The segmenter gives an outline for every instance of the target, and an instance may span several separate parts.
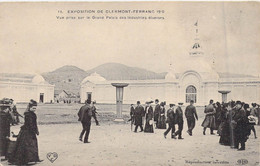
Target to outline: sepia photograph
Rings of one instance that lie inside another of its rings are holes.
[[[205,166],[212,165],[231,166],[238,165],[258,166],[260,159],[260,121],[260,3],[256,1],[183,2],[179,1],[107,2],[67,2],[0,2],[0,166],[14,165],[19,166],[33,165],[38,166],[170,166]]]

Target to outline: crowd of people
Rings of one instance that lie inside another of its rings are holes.
[[[171,130],[171,138],[177,139],[176,135],[177,137],[178,135],[178,139],[184,139],[182,138],[182,134],[184,119],[184,114],[187,120],[188,128],[187,133],[192,136],[192,131],[195,126],[195,119],[199,120],[198,119],[195,106],[193,105],[195,101],[191,100],[190,105],[186,107],[185,112],[183,113],[182,107],[183,103],[178,103],[176,110],[174,110],[174,108],[175,104],[169,104],[170,108],[166,111],[165,107],[166,103],[167,102],[161,102],[159,105],[159,101],[157,98],[155,101],[155,105],[154,110],[151,105],[154,101],[147,101],[145,107],[145,109],[140,103],[140,101],[137,101],[137,105],[135,108],[133,104],[131,104],[130,113],[130,117],[129,121],[136,126],[134,132],[137,132],[138,127],[140,127],[140,132],[144,132],[153,133],[154,131],[154,127],[155,125],[155,129],[167,129],[164,133],[164,135],[165,139],[167,135]],[[176,132],[175,129],[175,125],[178,125],[178,129]],[[143,130],[143,124],[145,120],[145,127]],[[168,129],[167,126],[167,122],[168,124]]]
[[[254,126],[257,122],[260,110],[258,104],[252,103],[250,108],[249,104],[239,101],[232,101],[220,104],[219,102],[214,103],[211,99],[209,103],[204,109],[205,117],[201,125],[203,127],[202,134],[205,135],[208,127],[211,135],[215,135],[214,131],[215,129],[220,137],[219,142],[222,145],[230,146],[239,150],[245,150],[245,144],[252,130],[255,138],[257,138]],[[13,137],[18,137],[10,154],[7,150],[10,142],[10,127],[14,124],[14,119],[12,115],[21,116],[17,111],[12,99],[4,99],[0,101],[0,152],[1,156],[5,156],[5,160],[12,164],[19,165],[24,165],[33,162],[42,162],[39,158],[37,136],[39,132],[37,125],[37,117],[35,113],[37,106],[37,102],[31,99],[24,113],[24,123],[21,127],[18,135],[13,134]],[[130,116],[131,126],[135,124],[134,132],[137,132],[138,128],[140,128],[140,132],[150,133],[154,133],[154,129],[167,129],[162,135],[166,138],[169,132],[171,133],[171,139],[183,139],[182,134],[183,126],[185,117],[187,121],[187,132],[191,137],[193,134],[193,130],[198,119],[196,108],[192,99],[183,112],[183,103],[179,103],[174,110],[175,104],[171,103],[169,105],[169,110],[165,110],[166,102],[159,103],[159,99],[155,99],[155,107],[152,106],[153,101],[147,101],[144,108],[138,100],[137,105],[131,104],[130,111]],[[92,116],[95,119],[96,125],[99,125],[96,114],[98,114],[95,106],[96,102],[88,99],[83,107],[81,107],[78,113],[79,120],[82,124],[82,130],[79,137],[79,140],[89,144],[89,136]],[[178,127],[176,131],[175,124]],[[82,139],[85,134],[84,140]]]
[[[16,165],[25,165],[31,162],[39,162],[43,161],[39,159],[38,150],[38,146],[37,135],[39,135],[37,124],[37,117],[35,113],[37,106],[37,102],[33,100],[30,101],[24,113],[24,123],[21,127],[18,135],[13,134],[13,137],[17,137],[15,143],[10,146],[12,142],[10,139],[10,128],[13,122],[11,110],[13,109],[13,101],[9,99],[4,99],[0,101],[0,109],[1,107],[0,116],[0,141],[1,156],[6,157],[2,160],[8,160],[9,163]]]
[[[205,106],[204,112],[205,114],[205,118],[201,125],[203,128],[203,135],[206,135],[206,129],[209,128],[211,135],[215,135],[214,130],[217,130],[217,133],[220,137],[219,143],[222,145],[228,145],[239,150],[245,150],[245,143],[249,136],[252,130],[254,133],[255,138],[257,138],[256,133],[254,126],[257,122],[257,118],[259,113],[259,106],[255,103],[251,103],[252,107],[250,109],[249,105],[240,101],[231,101],[228,103],[224,103],[220,104],[219,102],[214,103],[214,101],[210,99],[209,105]],[[178,103],[177,107],[174,111],[175,104],[169,104],[169,108],[166,112],[165,108],[166,102],[161,102],[159,105],[159,101],[160,100],[156,99],[154,109],[151,105],[154,101],[147,101],[144,108],[138,100],[135,108],[133,103],[130,108],[130,116],[131,118],[127,121],[131,121],[131,125],[135,125],[134,132],[137,132],[138,127],[140,127],[140,132],[154,133],[154,129],[166,129],[168,122],[168,127],[164,134],[165,139],[168,134],[171,130],[171,138],[176,139],[183,139],[182,134],[184,119],[185,115],[187,122],[187,132],[191,137],[198,117],[194,104],[194,100],[190,100],[190,104],[186,107],[184,113],[183,112],[182,107],[183,103]],[[175,125],[179,126],[177,132],[175,126]],[[143,124],[145,125],[143,130]]]
[[[249,104],[239,101],[232,101],[228,103],[224,103],[220,104],[218,101],[215,105],[211,99],[209,105],[205,107],[204,113],[206,114],[205,118],[202,124],[203,130],[203,134],[206,135],[206,129],[210,127],[210,134],[214,135],[214,130],[216,130],[220,137],[219,142],[222,145],[230,146],[233,148],[240,150],[245,150],[245,143],[251,133],[251,129],[254,133],[254,137],[257,138],[255,129],[254,127],[257,123],[257,119],[259,112],[259,106],[255,103],[251,103],[252,107],[250,108]]]

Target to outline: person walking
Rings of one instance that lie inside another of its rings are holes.
[[[165,108],[166,102],[161,102],[160,104],[160,108],[158,122],[158,129],[166,129],[166,122],[165,111],[166,113]]]
[[[257,122],[257,112],[256,103],[252,103],[251,106],[252,104],[252,108],[250,108],[250,112],[249,115],[247,115],[250,120],[249,122],[250,122],[250,127],[254,134],[256,140],[256,137],[257,139],[256,132],[254,125],[258,124],[257,123],[256,120]],[[253,120],[253,124],[251,121],[251,120]]]
[[[195,106],[194,105],[193,106],[194,102],[193,100],[190,100],[190,105],[187,106],[185,110],[185,116],[187,120],[188,128],[187,132],[191,137],[192,135],[192,130],[194,129],[195,125],[195,117],[197,121],[198,119],[198,118]]]
[[[215,118],[216,110],[213,105],[213,100],[210,100],[208,107],[207,105],[206,107],[204,111],[204,112],[206,115],[204,120],[202,124],[203,130],[203,135],[206,135],[206,133],[205,133],[207,128],[210,128],[210,134],[213,135],[214,135],[213,131],[216,127]]]
[[[143,118],[145,114],[144,108],[141,104],[140,106],[140,101],[137,101],[137,105],[135,109],[135,115],[134,113],[135,121],[135,127],[136,125],[134,132],[137,132],[138,127],[142,128],[141,129],[140,133],[141,132],[143,131]]]
[[[234,130],[234,148],[238,149],[239,150],[245,150],[245,143],[247,140],[250,133],[250,129],[248,126],[248,119],[246,115],[246,113],[241,102],[242,101],[237,101],[234,110],[233,119],[231,122],[233,126]],[[239,149],[239,145],[240,143],[241,147]]]
[[[101,126],[100,125],[97,119],[96,115],[98,114],[96,110],[97,110],[95,106],[96,102],[97,101],[93,101],[92,104],[91,109],[92,107],[92,115],[95,121],[97,126]]]
[[[182,137],[183,123],[184,123],[183,118],[183,112],[181,106],[184,104],[182,103],[178,103],[178,107],[176,108],[175,115],[175,122],[178,126],[178,130],[175,132],[175,136],[178,136],[178,139],[185,139],[183,138]]]
[[[152,124],[153,118],[153,109],[151,105],[152,102],[153,104],[153,101],[148,101],[146,102],[145,113],[145,117],[146,121],[145,125],[144,132],[148,133],[152,133],[154,132],[153,127],[153,122]]]
[[[164,135],[165,139],[167,135],[171,130],[171,138],[176,139],[175,134],[175,118],[174,107],[173,109],[174,105],[175,104],[171,104],[169,105],[170,107],[167,111],[167,116],[168,128],[164,133]]]
[[[90,129],[91,125],[92,109],[90,105],[91,104],[91,100],[89,99],[87,99],[84,106],[81,107],[78,113],[79,120],[78,118],[78,120],[82,123],[82,127],[83,127],[81,134],[80,132],[79,140],[82,141],[83,136],[85,133],[84,142],[85,143],[90,143],[88,139],[89,139]]]
[[[156,98],[155,103],[156,105],[154,111],[154,117],[155,127],[157,130],[158,126],[158,122],[159,118],[160,108],[159,100],[157,99]]]
[[[24,114],[24,125],[22,126],[18,135],[15,148],[8,161],[12,164],[19,165],[26,165],[31,162],[40,162],[43,161],[39,159],[38,150],[38,143],[36,135],[39,135],[39,132],[37,124],[37,117],[35,113],[37,106],[37,102],[33,100],[32,99],[28,105],[27,109]]]
[[[130,119],[129,118],[128,122],[131,121],[133,124],[134,120],[134,115],[135,109],[134,104],[131,104],[130,107]]]

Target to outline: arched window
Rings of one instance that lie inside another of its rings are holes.
[[[189,100],[194,100],[195,104],[196,102],[197,97],[196,99],[197,96],[196,95],[197,91],[195,87],[191,85],[187,87],[186,90],[186,103],[189,103],[191,101]]]

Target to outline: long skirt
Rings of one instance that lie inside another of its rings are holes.
[[[222,145],[226,145],[226,146],[230,145],[230,128],[229,123],[226,122],[222,122],[219,127],[218,132],[220,136],[219,144],[220,143]]]
[[[158,125],[157,128],[160,129],[166,129],[166,120],[165,116],[160,116],[158,121]]]
[[[154,132],[153,128],[153,124],[150,125],[149,120],[146,120],[144,131],[145,132],[149,133],[153,133]]]
[[[202,124],[202,128],[203,127],[209,128],[216,129],[215,116],[213,115],[209,115],[207,116],[206,116]]]
[[[26,163],[33,162],[37,162],[41,160],[39,160],[38,151],[38,147],[37,138],[35,134],[26,129],[21,129],[17,138],[16,146],[14,151],[9,160],[9,162],[14,164],[21,165],[28,164]]]

